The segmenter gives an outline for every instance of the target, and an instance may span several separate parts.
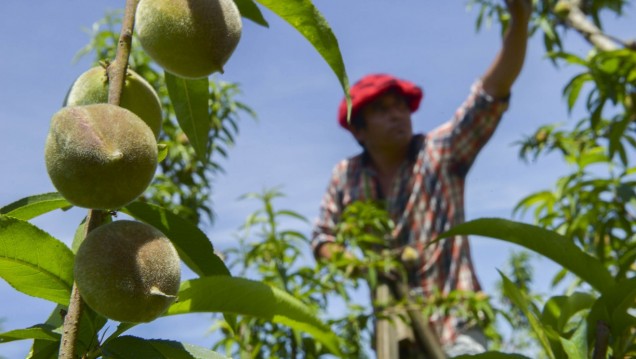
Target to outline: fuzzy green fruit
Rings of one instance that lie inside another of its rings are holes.
[[[167,71],[183,78],[199,78],[206,77],[216,71],[223,72],[223,67],[235,49],[241,36],[242,26],[241,16],[233,0],[141,0],[138,5],[136,16],[136,29],[141,45],[151,58]]]
[[[180,261],[176,250],[168,238],[152,226],[134,221],[120,220],[99,227],[89,233],[77,251],[74,268],[75,280],[83,300],[96,312],[115,321],[139,323],[152,321],[164,312],[176,298],[180,284]]]
[[[45,147],[45,160],[48,173],[55,187],[65,199],[74,205],[81,207],[106,210],[119,208],[131,202],[144,192],[153,178],[157,165],[157,145],[154,135],[148,126],[134,113],[118,106],[107,104],[96,104],[92,105],[64,107],[53,116]]]
[[[162,113],[160,100],[157,94],[151,85],[139,75],[132,70],[128,70],[126,77],[125,84],[120,101],[120,106],[125,108],[131,111],[141,118],[152,130],[156,138],[158,138],[162,125]],[[108,77],[105,68],[98,66],[90,69],[85,72],[76,79],[69,91],[65,100],[64,106],[72,106],[102,103],[108,103]]]

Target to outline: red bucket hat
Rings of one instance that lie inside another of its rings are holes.
[[[423,92],[421,88],[408,81],[402,80],[387,74],[372,74],[366,76],[361,79],[350,88],[350,92],[352,104],[352,119],[367,104],[371,102],[390,90],[396,90],[406,98],[411,112],[416,112],[423,97]],[[341,127],[350,130],[350,126],[347,122],[347,112],[346,99],[343,98],[340,104],[338,114],[338,121]]]

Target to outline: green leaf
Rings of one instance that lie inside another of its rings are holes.
[[[583,86],[587,81],[590,81],[594,78],[588,73],[583,73],[578,75],[571,79],[569,83],[564,87],[563,93],[567,98],[568,110],[570,113],[579,96]]]
[[[59,304],[68,305],[73,281],[73,264],[74,256],[70,249],[61,242],[30,223],[11,217],[0,215],[0,276],[17,290],[28,295],[52,301]]]
[[[252,21],[257,24],[268,28],[270,26],[264,18],[260,10],[256,4],[251,0],[234,0],[234,1],[242,16]]]
[[[552,53],[548,53],[547,55],[552,58],[558,58],[563,60],[570,64],[574,64],[583,66],[587,67],[589,63],[582,58],[574,54],[565,52],[554,52]]]
[[[530,310],[531,304],[530,302],[510,279],[506,277],[503,273],[499,272],[502,278],[503,284],[503,291],[507,298],[519,309],[523,312],[535,334],[536,337],[543,348],[550,358],[554,357],[551,345],[546,335],[546,331],[536,314]]]
[[[587,357],[588,348],[586,336],[587,328],[587,324],[585,321],[581,321],[581,325],[579,325],[574,333],[570,339],[568,339],[561,337],[560,340],[563,349],[568,359],[586,359]]]
[[[34,343],[31,348],[27,359],[58,359],[59,350],[60,342],[55,342],[44,340],[34,340]]]
[[[588,293],[576,292],[569,296],[555,296],[550,298],[546,303],[542,312],[541,321],[544,325],[551,326],[559,335],[563,336],[568,322],[574,315],[583,310],[589,309],[594,303],[596,299],[594,296]]]
[[[178,295],[178,301],[169,308],[166,315],[172,315],[199,312],[217,312],[251,316],[260,318],[288,326],[293,329],[306,332],[322,343],[334,354],[339,355],[338,339],[329,328],[316,317],[312,310],[286,292],[259,282],[226,276],[210,276],[183,282]]]
[[[604,293],[614,286],[615,280],[605,267],[598,260],[582,251],[571,241],[555,232],[531,225],[504,219],[490,218],[483,218],[461,224],[440,235],[440,239],[457,235],[475,235],[495,238],[519,245],[536,252],[554,261],[578,276],[600,292]]]
[[[345,94],[348,108],[348,116],[349,118],[351,107],[351,101],[349,93],[349,85],[344,63],[342,57],[337,40],[327,22],[310,0],[294,0],[290,1],[270,0],[255,0],[269,9],[291,25],[307,39],[320,54],[328,64],[339,80]]]
[[[220,275],[230,275],[229,271],[221,259],[217,256],[211,243],[205,234],[194,224],[176,215],[164,208],[143,202],[136,201],[123,208],[122,212],[126,213],[133,217],[154,227],[166,235],[172,242],[177,250],[182,261],[199,276]]]
[[[209,137],[210,123],[208,107],[209,91],[209,82],[208,78],[196,79],[184,79],[165,72],[165,79],[170,99],[173,105],[178,122],[181,128],[188,138],[196,153],[201,160],[207,158],[207,149]]]
[[[23,220],[28,220],[57,209],[63,208],[65,209],[71,207],[71,204],[67,201],[57,192],[53,192],[49,193],[41,194],[23,198],[4,207],[0,208],[0,215],[6,215]]]
[[[39,324],[25,329],[20,329],[9,331],[4,333],[0,333],[0,343],[5,343],[18,340],[31,339],[37,339],[49,341],[59,341],[61,337],[60,333],[54,332],[55,327],[43,324]]]
[[[452,357],[455,359],[531,359],[528,357],[524,356],[520,354],[512,354],[500,352],[493,351],[489,351],[484,353],[472,355],[463,355]]]
[[[583,169],[592,164],[609,162],[609,158],[607,156],[605,148],[601,146],[597,146],[586,151],[580,154],[577,159],[577,163],[580,168]]]
[[[629,313],[629,309],[635,307],[636,295],[636,277],[616,283],[614,288],[599,299],[605,306],[609,315],[610,323],[609,321],[610,327],[613,333],[618,336],[624,332],[628,328],[632,326],[636,323],[635,318]]]
[[[169,151],[168,144],[163,143],[159,143],[161,144],[158,144],[158,162],[162,162],[167,156]]]
[[[143,358],[154,359],[229,359],[224,356],[205,348],[189,344],[166,340],[159,340],[155,339],[151,340],[144,339],[132,336],[123,336],[115,339],[107,343],[103,348],[104,358],[131,359]]]

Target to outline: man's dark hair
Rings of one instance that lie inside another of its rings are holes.
[[[358,113],[350,119],[350,126],[357,131],[365,128],[366,126],[364,119],[364,117],[362,113]],[[365,149],[365,148],[364,144],[356,139],[356,140],[363,149]]]
[[[362,129],[366,126],[363,115],[362,113],[357,114],[351,118],[350,123],[351,127],[352,127],[357,130],[361,130]]]

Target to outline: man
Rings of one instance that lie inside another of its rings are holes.
[[[347,123],[344,99],[339,108],[339,123],[353,135],[363,148],[362,154],[339,162],[333,170],[331,181],[321,204],[321,211],[315,227],[312,245],[316,256],[328,260],[336,253],[344,250],[334,243],[334,230],[345,207],[352,202],[360,200],[383,200],[396,226],[392,234],[392,246],[410,246],[418,250],[420,262],[411,275],[414,279],[410,285],[426,296],[436,289],[446,294],[453,290],[481,291],[473,266],[467,237],[459,236],[427,245],[441,233],[464,221],[463,195],[465,178],[479,151],[490,138],[507,106],[511,87],[521,71],[525,56],[532,0],[506,0],[511,18],[500,51],[482,77],[472,87],[469,97],[456,112],[452,119],[429,133],[413,135],[410,114],[418,109],[423,94],[420,88],[409,82],[388,75],[380,74],[366,76],[351,87],[352,103],[352,121]],[[485,342],[480,332],[463,328],[456,318],[429,318],[441,344],[448,355],[468,354],[485,351]]]

